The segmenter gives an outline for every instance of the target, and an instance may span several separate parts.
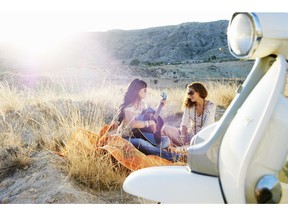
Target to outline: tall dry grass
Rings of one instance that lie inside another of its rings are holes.
[[[96,190],[101,190],[121,188],[124,179],[127,175],[130,172],[120,165],[108,155],[96,150],[94,146],[87,147],[87,144],[83,143],[76,145],[69,145],[69,141],[71,137],[79,128],[88,130],[97,134],[105,124],[112,122],[116,117],[117,110],[122,101],[127,84],[121,85],[117,85],[107,81],[95,86],[91,85],[81,86],[76,84],[68,85],[64,83],[51,81],[32,86],[34,87],[21,86],[17,83],[11,83],[11,81],[2,80],[0,84],[0,174],[0,180],[11,174],[16,170],[26,168],[32,163],[31,154],[36,151],[47,150],[54,152],[66,151],[68,153],[65,158],[67,162],[64,168],[69,175],[78,182]],[[159,89],[148,89],[148,94],[146,102],[153,107],[157,107],[161,98],[160,94],[164,91],[168,94],[168,99],[161,113],[164,120],[171,120],[173,123],[181,118],[182,112],[181,108],[183,99],[186,91],[185,87],[181,88],[176,88],[172,86],[167,86],[167,88]],[[213,101],[217,106],[226,108],[235,96],[236,84],[218,83],[205,83],[209,92],[209,100]]]
[[[33,152],[45,149],[51,152],[59,152],[69,147],[69,154],[67,158],[66,170],[69,175],[79,182],[95,189],[112,189],[120,186],[128,172],[107,155],[102,155],[93,148],[87,149],[80,145],[76,146],[68,146],[68,142],[71,136],[80,128],[88,130],[95,133],[99,132],[103,125],[112,121],[116,112],[115,108],[119,105],[122,99],[121,90],[122,86],[116,86],[109,83],[105,83],[105,88],[99,87],[90,87],[81,91],[76,88],[67,88],[67,86],[56,83],[52,83],[37,86],[32,88],[24,87],[19,88],[10,83],[3,81],[0,87],[0,94],[1,100],[0,109],[1,113],[0,130],[1,145],[0,154],[0,180],[13,173],[15,170],[26,167],[31,163],[30,156]],[[77,151],[73,150],[74,147]]]

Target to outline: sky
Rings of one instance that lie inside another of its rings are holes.
[[[0,19],[1,33],[6,32],[19,32],[28,31],[32,32],[47,31],[52,31],[60,33],[78,32],[85,31],[105,31],[113,29],[120,29],[124,30],[145,28],[169,25],[175,25],[187,22],[205,22],[223,19],[229,20],[233,13],[237,11],[280,11],[286,8],[277,3],[283,0],[273,0],[273,5],[269,1],[255,0],[0,0]]]
[[[279,3],[286,1],[284,0],[273,0],[273,5],[270,1],[256,0],[0,0],[0,44],[5,43],[13,44],[23,50],[29,51],[32,55],[38,55],[48,49],[52,46],[56,46],[66,40],[69,35],[81,32],[87,32],[106,31],[114,29],[130,30],[171,25],[176,25],[188,22],[207,22],[221,20],[230,20],[234,12],[257,12],[261,11],[276,12],[285,12],[286,7]]]

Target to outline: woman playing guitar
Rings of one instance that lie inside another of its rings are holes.
[[[160,110],[165,102],[162,98],[161,107],[156,117],[155,114],[158,112],[152,113],[151,119],[144,119],[145,114],[143,111],[146,110],[147,112],[147,106],[143,100],[146,96],[147,92],[147,85],[145,81],[138,79],[134,79],[129,85],[124,97],[123,103],[120,106],[120,112],[119,116],[120,126],[118,127],[118,131],[121,135],[121,136],[129,141],[137,148],[142,152],[147,155],[156,155],[162,157],[171,161],[175,161],[179,160],[183,156],[174,152],[174,153],[167,151],[166,149],[170,144],[170,139],[166,136],[160,136],[160,141],[152,144],[143,137],[139,137],[132,132],[136,130],[143,132],[144,129],[148,129],[155,135],[157,132],[157,122]],[[161,133],[161,127],[160,129],[160,135]],[[144,117],[141,119],[140,117]],[[159,125],[158,128],[159,131]]]
[[[141,115],[137,116],[136,119],[137,120],[147,121],[151,120],[155,121],[156,125],[155,127],[136,128],[132,130],[133,133],[135,137],[140,138],[141,138],[148,141],[152,144],[155,145],[160,144],[161,140],[161,131],[164,124],[164,123],[163,119],[159,115],[162,108],[168,96],[164,93],[162,93],[162,100],[161,100],[158,108],[157,111],[156,111],[150,107],[149,107],[143,111],[142,111]]]

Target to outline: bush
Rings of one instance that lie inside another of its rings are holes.
[[[130,63],[131,66],[138,66],[140,63],[141,62],[137,59],[133,59]]]

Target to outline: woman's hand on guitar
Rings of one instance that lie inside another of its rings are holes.
[[[151,120],[149,122],[149,126],[153,132],[154,134],[157,130],[155,121]]]

